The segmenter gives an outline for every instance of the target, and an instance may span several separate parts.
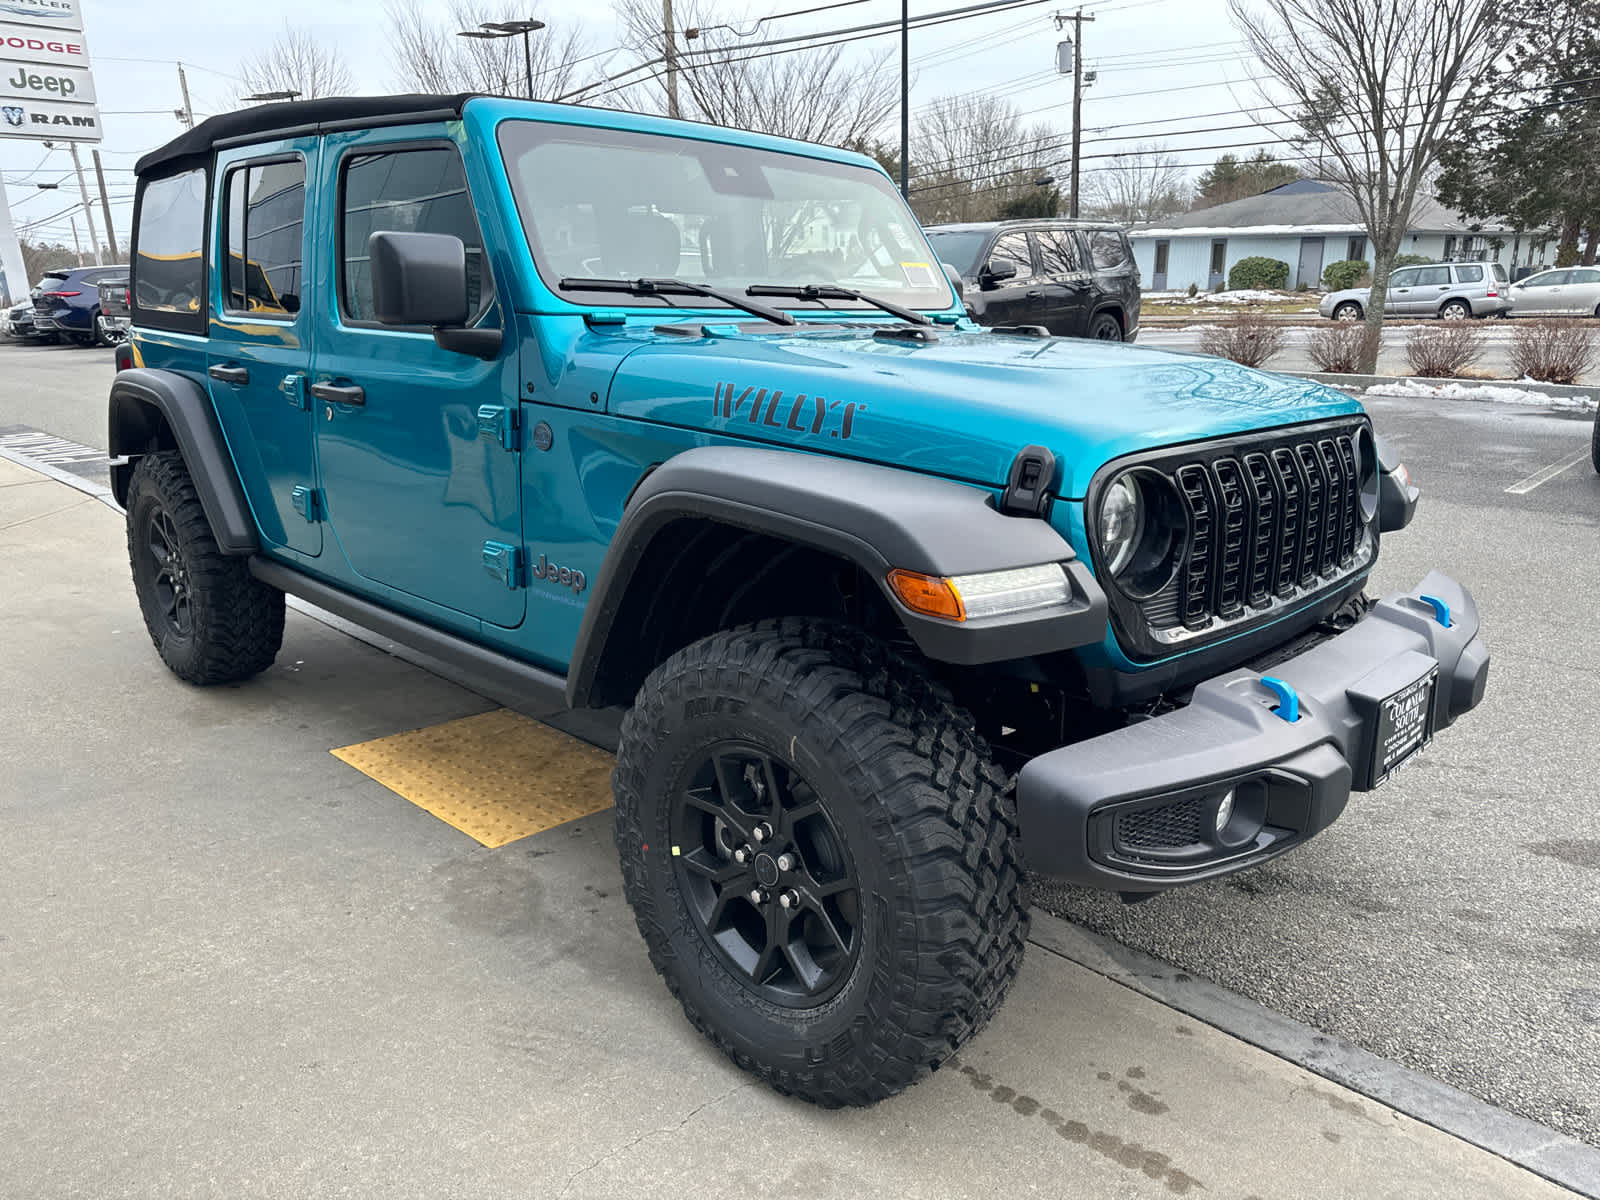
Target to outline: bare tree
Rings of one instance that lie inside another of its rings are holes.
[[[514,36],[489,39],[458,36],[458,31],[478,29],[483,22],[524,20],[535,14],[532,6],[513,0],[502,0],[492,4],[461,0],[423,5],[422,0],[389,0],[386,9],[391,60],[400,87],[427,93],[477,93],[521,97],[528,94],[522,37]],[[577,83],[587,47],[581,30],[575,27],[559,34],[548,28],[534,32],[529,43],[533,98],[552,99],[570,90]]]
[[[678,0],[674,17],[679,112],[684,118],[833,145],[869,146],[898,102],[897,80],[888,55],[847,59],[843,47],[752,48],[741,41],[733,25],[706,21],[711,12],[694,0]],[[658,0],[619,0],[616,11],[626,42],[644,56],[651,69],[634,76],[637,81],[613,90],[603,89],[577,98],[585,102],[610,103],[637,111],[668,113],[668,79],[662,10]]]
[[[1183,212],[1189,207],[1193,192],[1187,172],[1165,146],[1150,143],[1120,154],[1114,160],[1085,172],[1086,215],[1125,224],[1153,220]]]
[[[1038,190],[1053,157],[1059,158],[1061,139],[1046,124],[1024,129],[1019,112],[1005,100],[986,94],[958,94],[935,99],[917,115],[911,150],[911,204],[923,224],[992,219],[999,210]]]
[[[1365,226],[1374,261],[1367,315],[1371,335],[1364,349],[1363,371],[1374,370],[1389,273],[1410,221],[1416,195],[1435,167],[1442,146],[1459,135],[1482,99],[1483,84],[1510,42],[1514,30],[1501,0],[1265,0],[1265,13],[1252,13],[1243,0],[1231,0],[1234,18],[1263,67],[1288,98],[1266,97],[1282,116],[1295,122],[1312,172],[1342,187]]]
[[[242,61],[237,72],[241,80],[240,99],[253,94],[277,92],[295,92],[302,100],[349,93],[353,87],[353,78],[348,66],[337,49],[319,42],[309,30],[285,24],[283,31],[264,49]]]

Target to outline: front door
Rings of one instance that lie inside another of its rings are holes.
[[[1034,241],[1040,269],[1039,286],[1043,293],[1041,322],[1053,334],[1060,336],[1087,336],[1094,298],[1093,277],[1087,266],[1086,256],[1077,234],[1068,230],[1042,230],[1029,235]]]
[[[1413,295],[1418,268],[1408,267],[1393,271],[1389,280],[1386,296],[1386,314],[1397,315],[1414,311],[1409,306],[1414,303]]]
[[[499,626],[516,627],[523,619],[527,579],[519,496],[520,453],[506,417],[517,405],[516,355],[510,341],[495,361],[440,349],[428,330],[382,326],[374,319],[367,245],[372,232],[398,230],[455,235],[466,245],[474,326],[499,326],[502,316],[458,149],[445,140],[394,143],[393,132],[380,129],[328,142],[330,162],[323,194],[337,203],[330,297],[320,305],[312,390],[327,518],[345,558],[360,576],[440,607]]]
[[[1306,237],[1301,239],[1296,284],[1302,286],[1316,286],[1320,280],[1323,264],[1325,239],[1321,237]]]
[[[236,456],[244,490],[266,543],[314,556],[322,551],[322,528],[315,505],[316,476],[313,419],[306,387],[311,364],[314,292],[308,289],[306,231],[316,227],[316,214],[308,211],[307,175],[315,173],[319,148],[314,136],[219,154],[215,180],[213,269],[210,277],[211,317],[207,349],[208,385],[221,423]]]
[[[999,281],[991,288],[985,288],[985,323],[992,325],[1039,324],[1043,314],[1043,293],[1040,281],[1037,277],[1027,234],[1020,232],[1008,232],[999,237],[989,255],[989,262],[999,259],[1008,260],[1017,267],[1015,277]]]

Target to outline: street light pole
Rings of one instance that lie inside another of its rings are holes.
[[[531,18],[500,22],[482,22],[479,29],[458,31],[457,36],[483,40],[489,40],[519,35],[523,38],[525,74],[525,96],[531,101],[534,97],[530,34],[535,31],[546,27],[544,22]]]

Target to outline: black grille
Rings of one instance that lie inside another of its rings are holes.
[[[1189,516],[1191,537],[1176,577],[1176,604],[1146,605],[1142,613],[1153,628],[1206,629],[1214,619],[1228,620],[1313,590],[1353,568],[1361,527],[1354,430],[1323,431],[1315,435],[1262,443],[1259,449],[1161,467],[1176,484]]]
[[[1123,851],[1170,851],[1192,846],[1204,840],[1206,811],[1203,799],[1196,797],[1175,804],[1120,813],[1116,817],[1114,840]]]

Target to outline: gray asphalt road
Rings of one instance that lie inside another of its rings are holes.
[[[1436,566],[1467,582],[1477,596],[1494,659],[1489,697],[1386,789],[1354,799],[1342,821],[1310,845],[1252,874],[1126,907],[1112,897],[1040,884],[1040,905],[1516,1112],[1600,1145],[1600,813],[1595,746],[1600,743],[1600,659],[1595,652],[1593,598],[1600,594],[1600,480],[1587,464],[1589,421],[1487,404],[1383,399],[1370,405],[1379,430],[1401,447],[1426,495],[1413,528],[1386,540],[1373,591],[1408,586]],[[102,444],[109,352],[0,346],[0,427],[24,423],[92,445]],[[1562,462],[1574,465],[1523,495],[1504,490]]]
[[[1473,326],[1481,331],[1485,350],[1472,369],[1496,377],[1510,377],[1512,372],[1509,354],[1513,326],[1504,322],[1484,323]],[[1199,351],[1203,332],[1198,326],[1224,318],[1196,318],[1191,326],[1142,326],[1138,338],[1139,344],[1158,348],[1191,351]],[[1384,332],[1379,361],[1379,373],[1410,374],[1411,369],[1405,350],[1406,340],[1413,328],[1431,329],[1438,327],[1430,323],[1388,328]],[[1307,345],[1315,329],[1302,327],[1285,329],[1286,347],[1266,365],[1270,370],[1307,371],[1318,369],[1307,354]],[[1600,371],[1589,377],[1589,382],[1600,381]]]

